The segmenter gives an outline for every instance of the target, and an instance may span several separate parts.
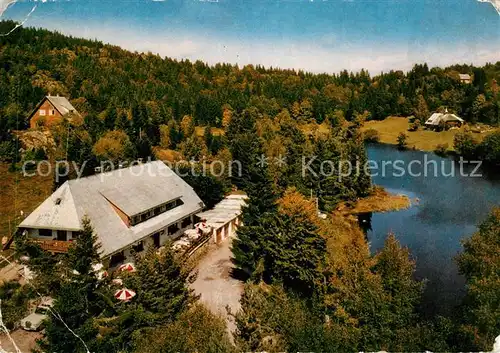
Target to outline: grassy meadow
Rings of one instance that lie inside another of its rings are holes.
[[[467,125],[459,129],[437,132],[421,128],[416,131],[408,131],[410,124],[408,119],[403,117],[394,117],[392,116],[380,121],[373,120],[365,122],[364,126],[362,128],[363,131],[373,129],[377,131],[380,138],[379,142],[389,144],[397,144],[397,136],[402,132],[406,133],[408,137],[407,141],[409,148],[413,148],[424,151],[434,151],[438,145],[447,144],[449,150],[453,150],[454,137],[459,132],[467,128]],[[480,141],[489,133],[474,133],[475,137]]]
[[[42,176],[24,177],[21,171],[13,172],[9,171],[9,164],[5,163],[0,163],[0,190],[0,238],[7,237],[25,217],[31,213],[34,209],[52,193],[53,178],[52,175],[46,176]],[[21,217],[21,210],[25,214]]]

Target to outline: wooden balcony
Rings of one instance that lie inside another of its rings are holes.
[[[43,250],[54,253],[67,253],[69,246],[73,243],[70,241],[48,240],[37,239],[33,239],[33,241],[39,245]]]

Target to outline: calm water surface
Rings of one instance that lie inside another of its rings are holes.
[[[417,263],[417,277],[428,279],[424,301],[425,311],[430,314],[447,313],[459,302],[463,294],[464,278],[458,274],[456,265],[453,259],[462,249],[460,240],[473,234],[494,205],[500,205],[500,177],[486,174],[484,170],[480,171],[483,177],[473,177],[461,176],[458,163],[451,159],[438,157],[434,154],[417,151],[400,151],[393,146],[376,144],[367,146],[369,159],[379,164],[379,175],[372,175],[373,184],[384,186],[389,192],[406,194],[413,199],[418,199],[409,209],[397,212],[366,214],[360,216],[360,223],[365,227],[372,252],[382,248],[387,234],[393,232],[402,244],[409,247],[413,257]],[[414,164],[412,170],[414,174],[422,171],[422,176],[395,176],[393,172],[400,174],[399,170],[387,166],[385,175],[381,175],[381,162],[400,160],[407,166],[412,160],[438,162],[438,175],[434,177],[434,167],[429,163],[427,178],[423,174],[423,169]],[[440,173],[442,164],[447,175],[454,166],[456,171],[455,176],[446,176]],[[464,168],[464,172],[471,173],[470,168]]]

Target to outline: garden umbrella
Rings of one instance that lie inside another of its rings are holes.
[[[135,292],[129,289],[123,288],[123,289],[116,291],[114,295],[115,298],[122,301],[128,301],[133,298],[136,294]]]

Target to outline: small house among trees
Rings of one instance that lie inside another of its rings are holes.
[[[459,74],[459,78],[461,83],[469,84],[472,83],[472,80],[470,75],[468,74]]]
[[[425,123],[425,127],[435,130],[444,130],[449,128],[453,126],[461,127],[464,122],[464,120],[456,115],[448,112],[446,109],[444,113],[433,113],[429,119]]]
[[[71,114],[80,115],[66,97],[48,95],[40,101],[29,117],[30,124],[30,128],[35,128],[41,126],[49,126],[60,121],[63,117],[67,117]]]

